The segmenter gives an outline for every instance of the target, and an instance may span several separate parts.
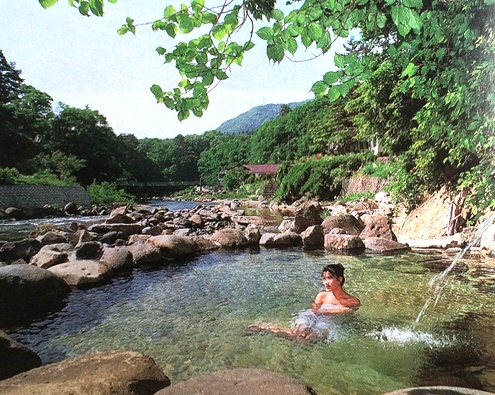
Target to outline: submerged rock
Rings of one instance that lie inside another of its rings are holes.
[[[6,333],[0,330],[0,380],[2,380],[37,367],[41,366],[42,362],[38,354],[9,337]]]
[[[208,376],[195,377],[188,380],[171,386],[158,391],[155,395],[187,395],[192,394],[215,395],[289,395],[312,395],[316,393],[305,383],[289,376],[263,369],[256,369],[239,368],[235,369],[220,371]]]
[[[116,351],[108,351],[89,354],[36,368],[7,379],[0,382],[0,393],[7,395],[29,395],[33,394],[54,395],[73,395],[102,394],[125,395],[151,395],[171,384],[169,379],[151,357],[136,352]]]

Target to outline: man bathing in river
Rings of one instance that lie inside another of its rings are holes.
[[[344,272],[344,267],[340,264],[329,264],[323,268],[321,275],[322,275],[325,291],[318,293],[315,299],[310,312],[303,312],[296,321],[294,327],[286,328],[271,324],[253,324],[248,327],[249,331],[258,332],[266,331],[289,339],[301,342],[312,342],[328,333],[330,327],[327,325],[320,325],[317,319],[319,315],[333,315],[346,313],[352,311],[360,305],[360,300],[349,294],[342,289],[345,281]]]

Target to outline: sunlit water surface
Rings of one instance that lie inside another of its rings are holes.
[[[449,265],[451,257],[412,253],[388,256],[373,255],[337,256],[322,251],[308,252],[298,248],[285,250],[268,249],[209,253],[184,264],[136,270],[131,274],[115,278],[111,283],[91,289],[73,291],[67,298],[65,307],[26,327],[9,329],[11,336],[40,353],[45,364],[94,351],[119,349],[137,351],[151,355],[174,383],[196,376],[237,367],[264,368],[303,379],[320,394],[376,394],[417,385],[455,385],[495,391],[495,290],[490,285],[490,272],[456,270],[442,298],[432,311],[428,311],[413,330],[413,323],[427,298],[428,284],[433,276]],[[270,334],[251,333],[245,329],[249,324],[262,322],[289,326],[301,311],[308,309],[318,291],[322,290],[320,272],[323,266],[336,260],[346,266],[346,290],[361,299],[362,305],[355,313],[333,318],[331,335],[312,344],[301,344]]]

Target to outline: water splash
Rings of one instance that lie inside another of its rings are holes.
[[[402,329],[395,327],[388,327],[376,332],[371,333],[370,336],[374,337],[382,342],[388,342],[403,345],[417,343],[422,343],[432,348],[445,347],[451,345],[454,339],[444,338],[435,338],[432,334],[411,329]]]
[[[459,261],[471,248],[479,243],[484,233],[490,225],[494,223],[495,217],[495,213],[481,223],[471,242],[468,243],[465,248],[458,253],[450,265],[442,272],[432,278],[429,285],[430,285],[429,292],[431,296],[427,300],[418,315],[413,325],[413,329],[418,325],[427,310],[433,302],[433,307],[436,306],[448,284],[452,280],[452,276],[448,276],[454,269]]]

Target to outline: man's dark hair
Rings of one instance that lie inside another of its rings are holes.
[[[324,267],[322,271],[322,275],[324,274],[323,273],[327,272],[331,273],[334,277],[338,278],[342,277],[342,281],[341,285],[344,285],[345,281],[344,272],[345,269],[342,264],[338,263],[336,264],[329,264]]]

